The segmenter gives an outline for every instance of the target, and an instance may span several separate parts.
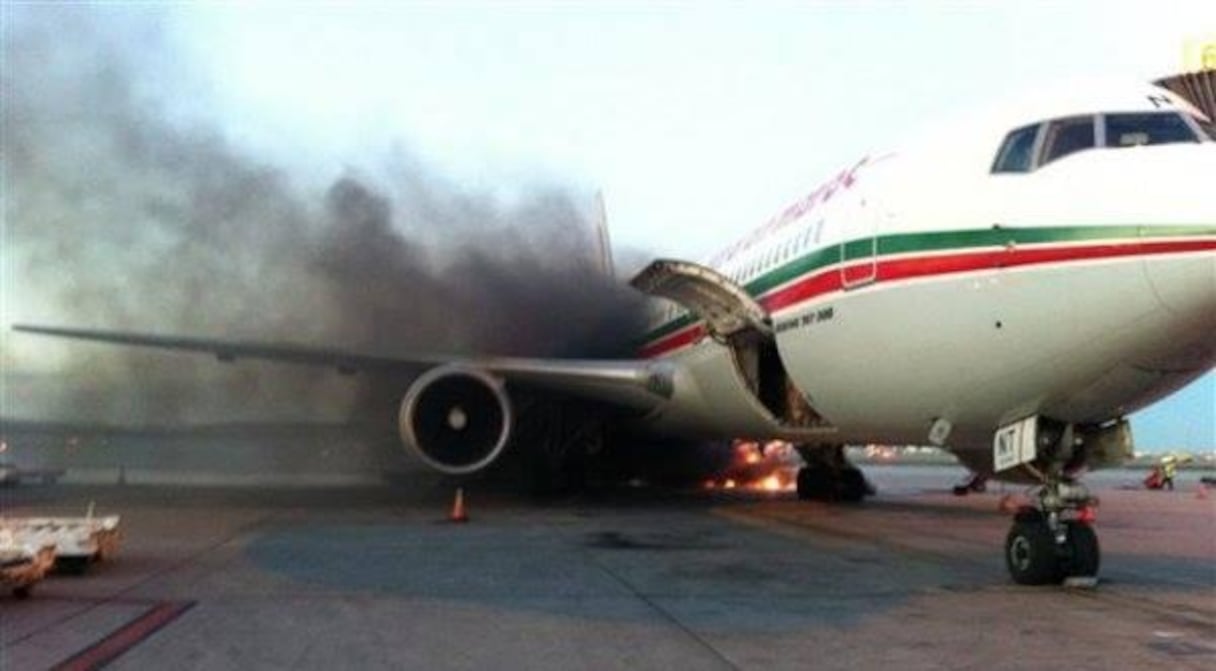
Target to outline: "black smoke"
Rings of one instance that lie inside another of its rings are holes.
[[[320,190],[306,186],[289,167],[276,166],[228,140],[220,128],[168,110],[187,108],[174,95],[198,95],[198,89],[176,87],[175,53],[155,13],[70,7],[6,9],[3,45],[3,275],[12,305],[6,320],[208,337],[305,343],[381,352],[603,357],[626,354],[640,317],[639,298],[599,268],[596,238],[582,201],[559,187],[543,188],[509,202],[447,181],[399,148],[391,167],[377,166],[375,178],[351,168]],[[343,378],[329,371],[258,364],[219,365],[206,358],[81,344],[70,348],[55,416],[126,424],[311,417],[364,408],[364,398],[399,392],[402,379]],[[9,351],[4,359],[14,373],[23,364]]]

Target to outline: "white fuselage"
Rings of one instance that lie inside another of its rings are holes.
[[[645,353],[677,362],[676,396],[671,404],[648,418],[652,428],[677,432],[851,443],[924,444],[936,419],[950,422],[949,447],[959,453],[988,453],[995,428],[1034,413],[1081,424],[1097,424],[1121,417],[1183,386],[1216,364],[1212,334],[1216,332],[1216,144],[1210,142],[1086,150],[1020,174],[990,174],[986,169],[1000,134],[982,147],[987,159],[964,155],[952,162],[938,152],[914,151],[865,160],[840,175],[710,263],[746,289],[769,313],[781,362],[791,381],[826,423],[813,429],[791,427],[768,412],[738,373],[730,347],[707,336],[699,320],[669,309],[658,319]]]

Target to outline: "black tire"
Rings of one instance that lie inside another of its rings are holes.
[[[1100,549],[1096,533],[1090,525],[1075,521],[1066,522],[1067,538],[1065,545],[1066,556],[1064,564],[1064,576],[1069,577],[1096,577],[1100,567]]]
[[[55,571],[60,574],[73,575],[83,575],[86,571],[91,560],[87,557],[61,557],[56,559],[54,567]]]
[[[1063,575],[1063,565],[1052,533],[1044,520],[1028,515],[1019,515],[1008,533],[1005,544],[1006,565],[1014,582],[1024,585],[1041,585],[1061,582]]]
[[[32,585],[28,584],[13,588],[12,592],[13,596],[19,600],[23,600],[29,598],[32,592]]]
[[[861,502],[870,491],[863,473],[858,468],[847,468],[841,471],[838,483],[839,499],[846,502]]]
[[[828,501],[833,498],[833,483],[826,469],[805,466],[799,469],[796,480],[797,495],[800,500],[811,500]]]
[[[812,500],[811,482],[811,478],[808,467],[802,467],[797,471],[796,480],[796,492],[798,500]]]

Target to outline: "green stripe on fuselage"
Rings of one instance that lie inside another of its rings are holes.
[[[1199,225],[1191,226],[1095,226],[1008,228],[999,226],[985,229],[920,233],[903,233],[879,236],[876,248],[878,257],[919,252],[958,251],[975,248],[1003,246],[1009,244],[1035,244],[1080,242],[1098,240],[1139,239],[1142,230],[1147,228],[1145,237],[1158,238],[1216,235],[1216,227]],[[742,286],[750,296],[757,299],[776,287],[808,274],[841,262],[841,245],[834,245],[812,251],[769,270]],[[648,332],[641,342],[649,343],[699,321],[692,314],[685,314]],[[873,238],[862,238],[844,243],[844,261],[869,258],[876,252]]]

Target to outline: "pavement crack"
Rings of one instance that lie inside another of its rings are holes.
[[[638,589],[620,574],[601,562],[593,552],[585,551],[585,555],[590,563],[602,571],[636,598],[645,604],[682,633],[721,662],[727,668],[739,670],[741,668],[723,654],[705,638],[684,624],[680,619],[649,596]]]

